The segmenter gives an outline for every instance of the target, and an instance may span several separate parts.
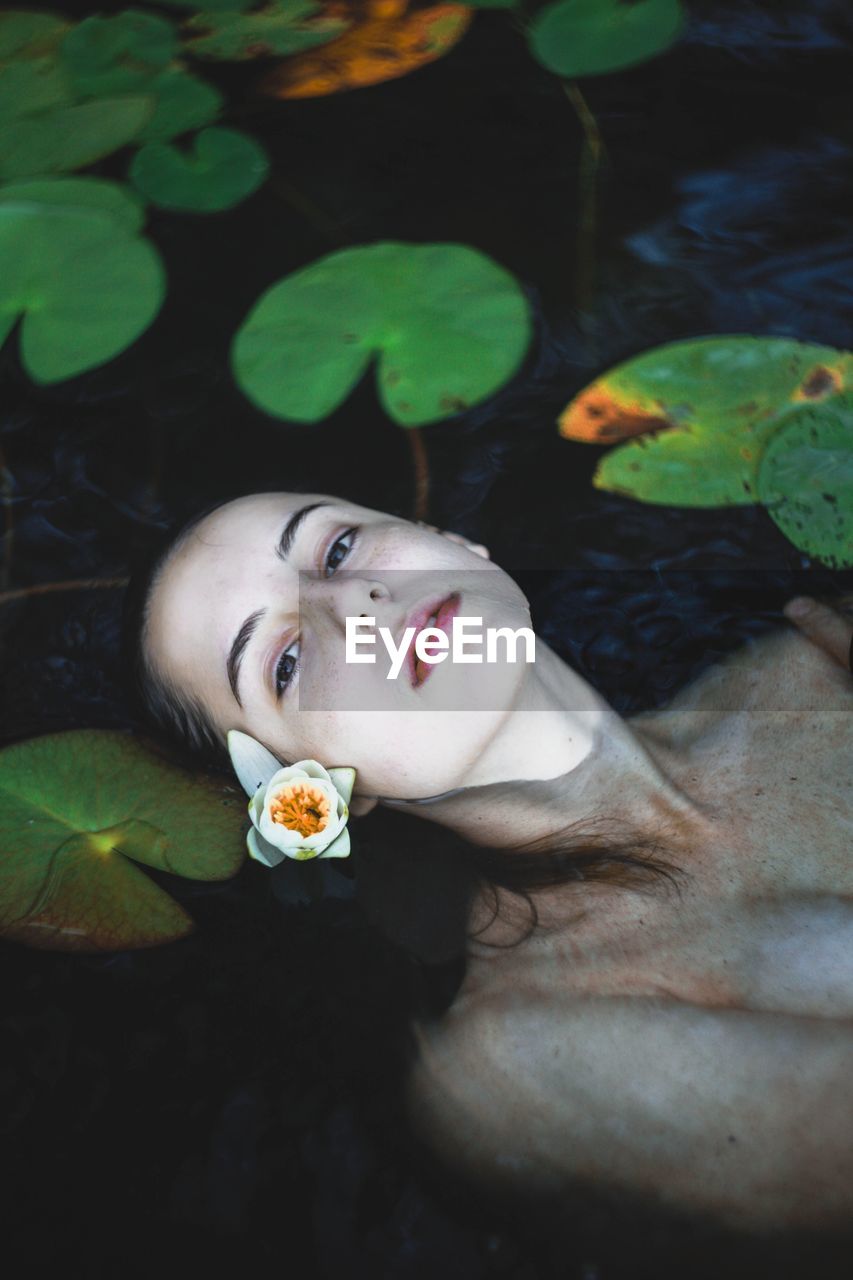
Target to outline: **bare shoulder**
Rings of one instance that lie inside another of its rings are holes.
[[[853,1024],[829,1019],[801,1018],[638,998],[559,999],[533,994],[492,995],[460,1002],[442,1022],[419,1028],[420,1057],[409,1085],[409,1113],[414,1130],[435,1155],[467,1178],[503,1194],[516,1188],[556,1195],[582,1185],[633,1193],[671,1207],[706,1214],[740,1226],[818,1226],[850,1221],[853,1199]]]
[[[745,727],[783,726],[788,719],[791,733],[824,738],[828,724],[835,725],[835,732],[850,733],[853,721],[853,682],[848,671],[819,646],[791,626],[754,639],[708,669],[680,691],[665,707],[632,717],[631,723],[651,737],[685,748],[702,740],[715,744],[739,718]]]

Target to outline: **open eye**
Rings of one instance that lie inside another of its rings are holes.
[[[275,668],[275,687],[276,697],[280,698],[292,679],[298,667],[299,657],[299,640],[295,640],[281,655]]]
[[[330,577],[350,553],[357,539],[358,533],[358,527],[351,527],[336,539],[329,548],[325,558],[324,567],[324,576]]]

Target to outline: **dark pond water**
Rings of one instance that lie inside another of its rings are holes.
[[[491,254],[522,280],[537,311],[537,338],[522,373],[496,398],[456,420],[424,430],[432,473],[430,519],[485,541],[530,592],[539,629],[625,714],[662,701],[715,658],[780,622],[779,607],[795,590],[828,591],[852,581],[802,558],[759,508],[664,512],[590,489],[598,450],[558,440],[553,419],[575,391],[619,359],[669,340],[713,333],[776,334],[853,349],[853,16],[845,0],[689,1],[690,26],[673,52],[633,71],[591,80],[584,86],[609,158],[600,191],[594,295],[579,309],[574,268],[580,126],[557,80],[535,66],[504,16],[485,12],[451,56],[405,79],[340,97],[288,103],[257,101],[245,72],[221,75],[243,126],[261,139],[274,159],[276,179],[235,212],[204,218],[154,213],[149,229],[168,265],[170,296],[156,325],[121,358],[73,382],[37,390],[20,370],[13,341],[0,354],[0,442],[11,478],[14,529],[5,590],[77,578],[122,578],[159,530],[210,501],[237,492],[308,485],[407,515],[414,495],[406,436],[381,413],[369,381],[322,427],[283,426],[254,411],[231,383],[226,362],[230,338],[253,300],[271,281],[337,247],[382,239],[463,241]],[[3,946],[0,1045],[6,1251],[19,1249],[29,1275],[164,1277],[227,1266],[244,1275],[431,1277],[649,1277],[661,1274],[842,1274],[846,1255],[834,1241],[742,1239],[618,1206],[569,1205],[559,1239],[499,1218],[473,1194],[465,1196],[409,1149],[394,1109],[397,1055],[419,968],[392,939],[367,926],[359,901],[328,900],[308,908],[279,900],[273,879],[253,864],[224,887],[169,883],[199,924],[192,939],[154,951],[73,959]],[[0,606],[0,743],[62,728],[131,726],[117,658],[118,589],[21,596]],[[445,1001],[459,975],[452,964],[437,969],[431,987]],[[371,835],[365,826],[363,864],[369,882]]]

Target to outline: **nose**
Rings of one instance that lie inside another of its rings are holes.
[[[340,574],[326,580],[304,584],[309,587],[312,607],[319,605],[323,610],[329,612],[341,631],[346,632],[346,618],[375,617],[377,625],[382,625],[389,620],[386,616],[392,603],[391,593],[386,584],[376,579]]]

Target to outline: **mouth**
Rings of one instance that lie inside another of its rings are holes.
[[[416,655],[415,646],[418,635],[425,629],[435,628],[448,634],[454,617],[458,614],[462,599],[457,591],[449,595],[433,600],[415,610],[406,621],[403,628],[414,627],[416,632],[406,653],[406,661],[411,685],[416,688],[423,684],[431,673],[435,664],[422,662]]]

